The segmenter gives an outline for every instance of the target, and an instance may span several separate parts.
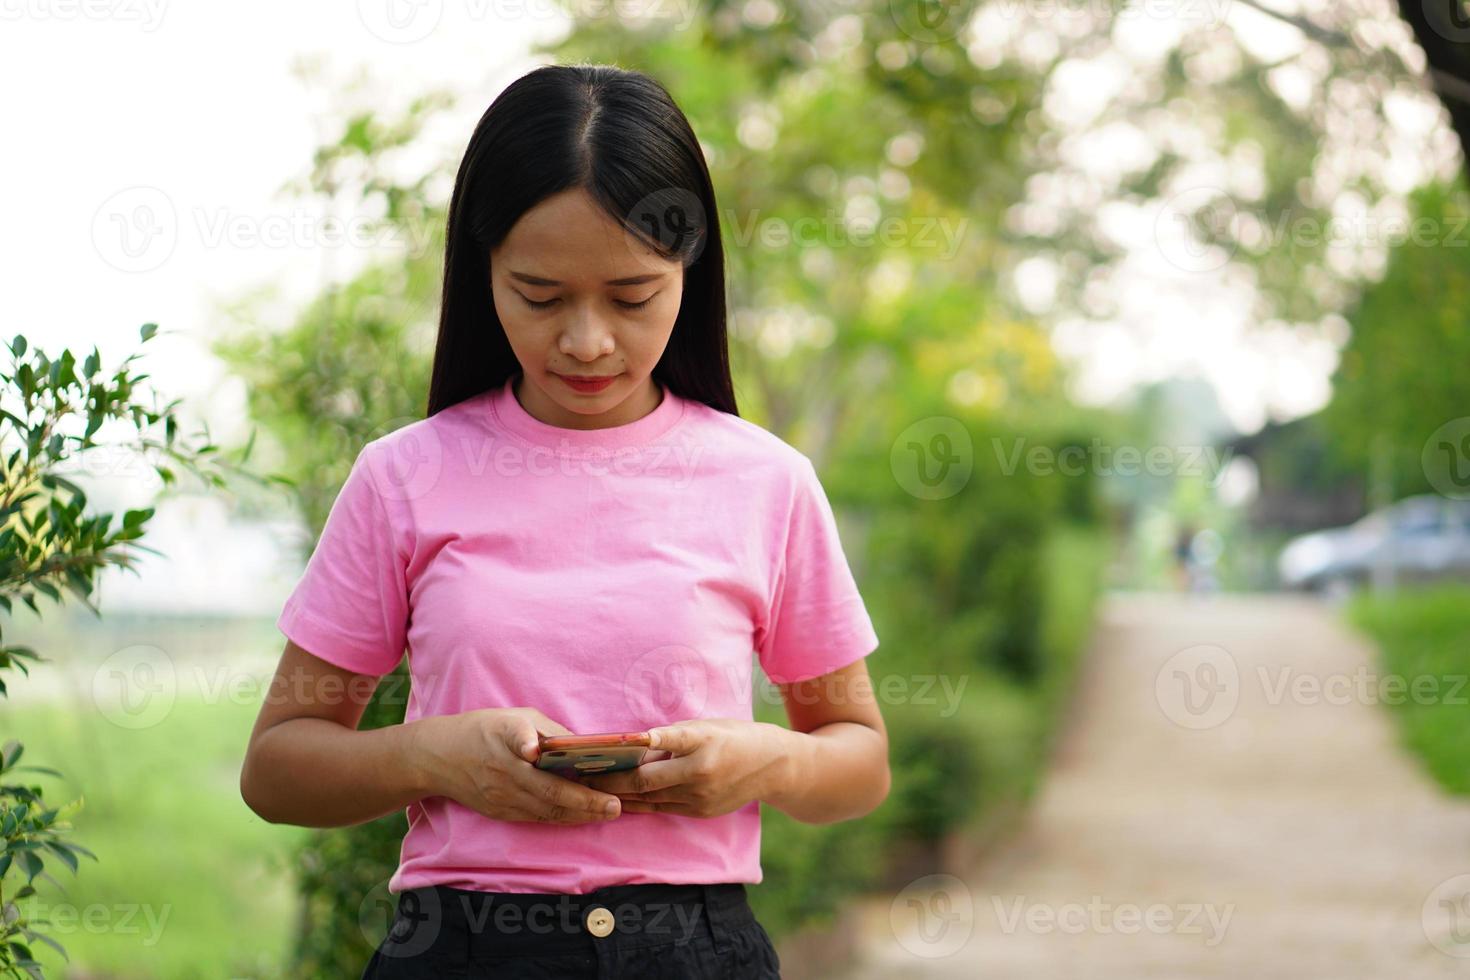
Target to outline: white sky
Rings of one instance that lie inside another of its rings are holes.
[[[384,99],[405,100],[439,84],[465,94],[457,124],[438,134],[447,158],[458,154],[487,102],[510,80],[533,65],[522,53],[533,34],[558,29],[549,17],[475,18],[473,7],[419,4],[421,24],[441,7],[436,30],[414,43],[389,43],[369,30],[370,22],[386,35],[379,3],[307,4],[274,1],[243,5],[193,3],[150,8],[141,1],[111,0],[85,7],[62,0],[3,0],[0,4],[0,127],[8,135],[0,200],[9,233],[0,237],[0,265],[5,271],[6,338],[19,330],[48,347],[99,345],[108,364],[134,349],[140,324],[150,321],[191,336],[155,339],[143,363],[166,390],[194,401],[215,393],[221,373],[201,342],[211,337],[217,303],[270,281],[303,298],[315,293],[330,268],[339,276],[367,257],[350,244],[332,246],[318,217],[273,196],[282,182],[305,174],[319,137],[312,117],[321,110],[289,71],[298,55],[322,56],[334,77],[348,77],[364,66],[379,80]],[[214,422],[238,414],[239,389],[227,388],[209,414]],[[119,213],[136,219],[136,227],[119,227]]]
[[[275,282],[302,300],[316,293],[326,275],[341,276],[368,256],[350,245],[326,246],[319,221],[273,195],[283,182],[304,175],[320,136],[313,128],[318,107],[289,70],[298,55],[320,55],[334,77],[349,77],[365,66],[381,82],[383,99],[406,100],[440,84],[464,94],[464,104],[436,137],[446,158],[456,156],[493,94],[534,64],[524,53],[531,38],[560,28],[533,0],[521,3],[519,19],[492,18],[487,6],[399,5],[434,31],[407,44],[383,40],[369,26],[392,38],[384,3],[304,4],[272,0],[246,5],[193,3],[159,7],[116,0],[84,6],[61,0],[0,0],[0,130],[7,134],[0,199],[8,233],[0,237],[6,339],[20,331],[47,349],[100,347],[108,366],[136,349],[139,325],[152,321],[181,335],[154,338],[140,363],[164,391],[207,415],[219,440],[231,438],[229,422],[243,417],[243,389],[229,383],[205,346],[219,322],[215,305],[262,283]],[[283,533],[239,533],[216,504],[201,500],[167,501],[150,526],[148,542],[168,558],[144,557],[141,576],[106,573],[102,602],[109,608],[212,608],[271,613],[296,575],[280,566],[289,549]],[[99,507],[145,506],[157,486],[150,473],[134,468],[137,478],[86,481]],[[126,243],[110,212],[144,216]]]

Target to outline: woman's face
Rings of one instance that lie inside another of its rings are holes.
[[[650,250],[602,210],[584,190],[574,188],[548,198],[521,216],[501,245],[491,252],[490,268],[493,304],[525,376],[516,395],[528,413],[545,422],[567,428],[592,429],[624,424],[641,417],[658,405],[659,393],[650,375],[668,343],[682,300],[683,266]],[[613,378],[598,391],[579,390],[562,380],[566,377]]]

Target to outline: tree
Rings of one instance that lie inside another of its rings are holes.
[[[207,428],[192,437],[180,438],[177,399],[160,405],[157,394],[130,365],[140,354],[131,355],[108,376],[96,348],[80,364],[70,349],[50,357],[18,334],[8,347],[12,365],[0,377],[0,448],[0,607],[7,618],[22,603],[39,615],[38,597],[61,603],[66,592],[100,616],[90,598],[97,574],[109,565],[134,571],[135,552],[153,550],[139,544],[154,508],[128,510],[121,515],[89,512],[84,490],[62,474],[68,463],[103,445],[95,440],[105,426],[132,430],[131,438],[107,447],[142,453],[166,485],[175,482],[177,465],[217,486],[224,486],[224,472],[233,466],[209,440]],[[0,976],[40,980],[43,974],[30,943],[45,943],[66,958],[64,947],[36,927],[46,921],[30,919],[23,901],[37,894],[36,883],[40,878],[61,886],[44,868],[55,859],[77,873],[81,855],[97,860],[95,853],[67,838],[71,818],[84,804],[81,797],[61,807],[47,807],[41,786],[7,782],[0,791]],[[19,763],[26,746],[11,739],[0,748],[0,779],[31,771],[60,777],[56,769]],[[14,669],[27,676],[31,664],[49,661],[29,647],[0,644],[0,673]],[[141,327],[142,343],[156,335],[156,324]],[[10,695],[6,681],[0,677],[0,698]],[[237,459],[243,463],[251,450],[248,442]],[[22,878],[18,888],[8,883],[11,877]]]
[[[1399,0],[1398,5],[1402,16],[1412,29],[1428,63],[1428,75],[1435,91],[1442,101],[1458,136],[1465,161],[1470,161],[1470,20],[1462,0]]]
[[[1365,475],[1376,468],[1381,485],[1377,490],[1376,503],[1435,488],[1435,475],[1450,476],[1449,462],[1439,457],[1440,447],[1426,444],[1439,432],[1457,453],[1459,440],[1470,433],[1470,386],[1463,369],[1470,360],[1470,277],[1466,277],[1470,196],[1462,182],[1422,188],[1413,195],[1413,209],[1404,239],[1393,249],[1383,280],[1366,289],[1359,303],[1347,314],[1353,331],[1333,380],[1334,396],[1325,413],[1339,456]],[[1455,424],[1460,419],[1464,431],[1444,429]]]

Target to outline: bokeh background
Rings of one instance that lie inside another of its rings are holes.
[[[764,811],[764,881],[750,891],[792,977],[1034,977],[1090,968],[1097,977],[1450,976],[1470,969],[1470,383],[1470,234],[1465,147],[1470,137],[1470,16],[1461,0],[960,0],[358,0],[353,5],[18,2],[0,10],[5,306],[2,461],[0,784],[40,790],[0,795],[0,923],[24,912],[67,953],[11,930],[48,977],[356,977],[387,926],[403,816],[327,831],[265,824],[238,796],[243,749],[283,641],[272,625],[360,445],[422,415],[437,316],[446,199],[472,125],[505,84],[541,62],[608,62],[649,72],[671,89],[702,141],[721,206],[739,409],[812,457],[827,489],[882,644],[869,661],[890,730],[894,791],[870,817],[815,827]],[[367,712],[365,728],[402,720],[403,666]],[[785,721],[763,678],[758,717]]]

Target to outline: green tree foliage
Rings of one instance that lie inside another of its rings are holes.
[[[424,415],[442,275],[444,204],[430,192],[435,179],[453,175],[453,160],[404,178],[394,177],[398,154],[418,137],[424,125],[453,102],[445,93],[431,93],[412,101],[400,115],[355,108],[343,113],[337,138],[318,148],[308,175],[282,189],[355,214],[381,214],[378,223],[363,230],[392,250],[392,260],[371,263],[344,283],[331,283],[282,331],[263,323],[258,304],[270,295],[245,298],[235,310],[243,326],[218,341],[213,349],[248,383],[250,414],[266,431],[279,473],[290,484],[310,532],[309,553],[358,451],[366,442]],[[358,911],[369,894],[387,901],[386,881],[396,867],[407,822],[401,813],[353,827],[310,832],[292,861],[301,898],[291,971],[306,976],[335,975],[365,962],[367,949]],[[369,729],[403,722],[409,677],[405,661],[384,679],[365,711],[359,727]]]
[[[152,550],[140,543],[154,508],[128,510],[120,516],[88,509],[85,491],[65,475],[72,463],[94,450],[135,452],[148,460],[166,486],[175,482],[178,466],[220,488],[250,453],[249,442],[234,462],[210,442],[207,429],[190,436],[180,435],[179,400],[164,402],[132,365],[136,352],[109,373],[96,349],[80,361],[69,349],[51,357],[18,334],[8,346],[9,367],[0,372],[0,587],[0,623],[7,623],[19,603],[40,615],[40,597],[59,604],[68,595],[100,615],[91,598],[98,573],[110,566],[135,571],[137,552]],[[47,806],[41,785],[0,783],[0,977],[37,978],[44,976],[31,944],[42,943],[66,957],[65,949],[39,927],[48,922],[30,917],[25,900],[37,894],[37,881],[61,884],[44,869],[58,860],[76,874],[81,856],[98,859],[93,852],[69,839],[70,819],[83,805],[82,797],[60,807]],[[24,771],[61,776],[49,767],[18,764],[26,747],[16,739],[0,745],[0,779],[11,780]],[[29,665],[49,660],[29,647],[0,644],[0,673],[29,674]],[[129,431],[130,438],[106,443],[97,441],[104,429]],[[150,322],[140,329],[142,343],[152,339],[158,328]],[[6,680],[0,676],[0,699],[9,696]]]
[[[1470,415],[1470,383],[1465,366],[1470,363],[1470,275],[1470,198],[1462,184],[1431,184],[1414,192],[1402,239],[1391,249],[1383,279],[1367,288],[1348,316],[1353,331],[1333,380],[1334,396],[1325,414],[1333,446],[1342,459],[1365,474],[1372,470],[1375,454],[1388,473],[1392,498],[1432,490],[1424,464],[1425,443],[1445,424]]]
[[[990,437],[1022,430],[1032,447],[1081,436],[1083,430],[1062,396],[1063,375],[1041,325],[1006,300],[1004,208],[1022,193],[1024,110],[1039,101],[1038,78],[1016,68],[981,74],[957,56],[958,41],[900,73],[875,70],[870,55],[882,36],[833,34],[834,55],[813,66],[800,59],[801,31],[751,29],[728,4],[697,9],[691,30],[641,32],[607,23],[579,25],[553,53],[557,61],[606,60],[650,71],[673,91],[705,145],[722,212],[718,216],[728,253],[732,352],[742,413],[811,455],[852,533],[846,538],[886,644],[876,672],[982,671],[1020,689],[1053,681],[1040,646],[1041,553],[1058,505],[1060,481],[997,468]],[[443,240],[433,247],[370,265],[345,285],[333,286],[282,332],[257,328],[220,344],[219,350],[251,384],[251,412],[273,436],[283,470],[298,480],[308,525],[317,532],[361,443],[422,413]],[[789,847],[845,854],[886,831],[933,837],[966,818],[966,773],[1011,771],[1028,755],[1031,727],[1001,731],[1022,712],[982,712],[976,728],[1000,735],[984,747],[951,737],[929,767],[914,764],[932,734],[958,725],[921,707],[921,718],[898,729],[904,768],[894,798],[925,808],[926,817],[807,828],[773,815],[765,902],[815,916],[878,872],[879,857],[815,878]],[[366,951],[359,911],[371,896],[384,897],[406,827],[397,814],[362,825],[314,832],[297,858],[303,912],[292,969],[309,976],[359,968]],[[427,122],[437,105],[421,102],[403,120],[348,112],[306,185],[310,193],[378,214],[392,189],[392,140]],[[964,491],[943,502],[919,500],[896,481],[889,449],[906,426],[936,416],[949,417],[972,431],[977,472]],[[406,242],[427,227],[442,234],[443,205],[417,180],[395,198]],[[368,706],[364,728],[402,721],[407,673],[401,663]],[[971,106],[978,92],[1017,107],[1016,113],[980,123]],[[1090,483],[1084,476],[1068,485],[1068,508],[1090,515]],[[779,921],[778,931],[802,924],[794,917]]]

